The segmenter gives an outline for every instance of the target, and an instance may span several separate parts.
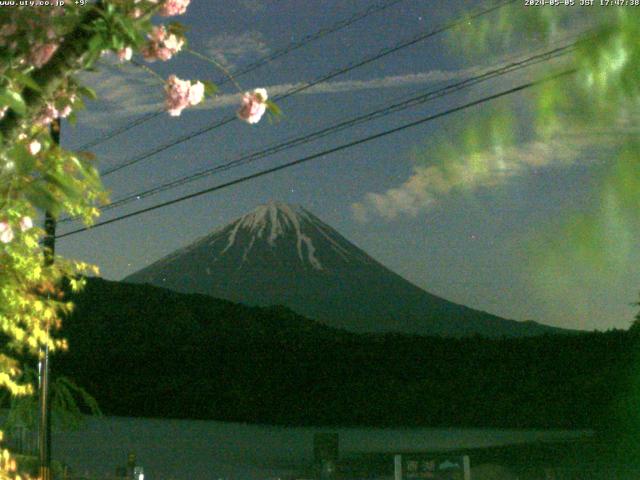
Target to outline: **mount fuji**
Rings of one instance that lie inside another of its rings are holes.
[[[522,322],[505,319],[451,302],[422,290],[376,261],[310,212],[299,206],[273,202],[261,206],[189,245],[125,278],[125,282],[150,284],[185,293],[199,293],[255,306],[284,305],[305,316],[332,326],[356,332],[395,332],[426,335],[459,336],[478,334],[486,336],[529,336],[562,331],[532,321]]]

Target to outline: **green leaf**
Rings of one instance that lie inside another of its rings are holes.
[[[111,35],[110,45],[111,49],[115,51],[116,52],[120,50],[125,47],[125,43],[123,39],[121,39],[118,35],[114,34]]]
[[[89,42],[88,49],[90,53],[95,54],[101,51],[103,46],[103,39],[101,35],[97,34],[93,35]]]
[[[10,157],[14,160],[16,167],[17,172],[22,175],[27,175],[31,173],[35,165],[36,160],[34,156],[29,153],[27,149],[24,145],[21,144],[16,146],[10,150]]]
[[[278,117],[282,115],[282,111],[279,106],[275,103],[269,100],[266,103],[267,107],[271,114],[275,116],[276,117]]]
[[[77,123],[77,114],[75,110],[73,110],[67,119],[68,123],[72,126],[75,126]]]
[[[60,212],[60,203],[48,189],[40,182],[34,182],[28,186],[24,193],[27,198],[35,207],[45,211],[49,211],[56,217]]]
[[[179,36],[184,36],[189,29],[188,27],[183,24],[179,22],[171,22],[173,23],[169,24],[167,29],[169,33],[171,33],[175,34]]]
[[[79,86],[78,88],[78,92],[79,94],[92,100],[96,100],[98,98],[96,92],[92,89],[89,87],[83,86]]]
[[[131,42],[135,42],[137,39],[137,33],[135,25],[130,19],[126,19],[122,21],[121,28],[127,38]]]
[[[13,71],[11,75],[13,79],[17,81],[23,85],[29,88],[38,92],[41,92],[41,88],[30,76],[17,71]]]
[[[87,109],[86,108],[86,106],[82,98],[77,98],[73,105],[73,111],[76,112]]]
[[[83,197],[83,191],[75,187],[72,183],[68,181],[67,177],[59,174],[52,174],[48,173],[43,175],[44,180],[52,185],[56,186],[67,198],[69,200],[75,201]]]
[[[205,95],[208,96],[212,96],[217,92],[218,88],[213,82],[206,80],[202,82],[204,84],[205,90]]]
[[[15,112],[20,115],[24,115],[26,112],[26,105],[21,95],[18,93],[11,90],[0,91],[0,104],[7,106]]]

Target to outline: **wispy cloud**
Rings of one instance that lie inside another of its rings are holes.
[[[251,31],[238,34],[223,33],[209,38],[205,46],[206,53],[212,57],[218,62],[227,68],[236,68],[238,64],[246,63],[269,54],[270,50],[261,33],[256,31]]]
[[[581,162],[591,162],[595,160],[598,152],[604,152],[620,143],[620,132],[638,132],[638,128],[622,121],[618,128],[608,131],[566,131],[562,136],[544,141],[531,141],[499,150],[488,152],[479,152],[463,158],[451,158],[438,165],[415,165],[412,174],[401,185],[388,189],[381,193],[373,192],[367,193],[361,201],[351,205],[352,212],[356,220],[365,222],[374,217],[394,219],[402,215],[416,216],[429,210],[438,202],[457,191],[472,190],[499,185],[518,175],[523,175],[535,169],[552,166],[569,166]]]
[[[307,95],[321,94],[344,93],[376,89],[399,88],[462,79],[483,72],[486,68],[476,67],[453,71],[437,70],[363,80],[332,81],[319,83],[299,93]],[[271,95],[279,95],[305,86],[306,82],[293,83],[274,85],[267,87]],[[226,106],[234,96],[225,96],[218,97],[217,101]]]
[[[160,79],[152,77],[149,73],[128,63],[119,64],[113,58],[105,57],[100,62],[99,71],[84,73],[80,80],[95,89],[99,100],[87,103],[88,110],[80,113],[83,126],[99,130],[110,130],[116,124],[132,117],[142,115],[159,109],[163,102],[163,89]]]

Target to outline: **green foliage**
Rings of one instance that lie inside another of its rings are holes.
[[[429,149],[429,159],[416,159],[421,163],[438,171],[442,177],[440,187],[444,192],[454,188],[464,188],[469,184],[490,185],[496,181],[496,177],[509,174],[511,160],[509,149],[519,139],[514,126],[514,116],[510,110],[501,105],[496,107],[489,106],[485,110],[473,113],[468,117],[469,125],[460,126],[452,122],[445,127],[445,132],[434,139],[433,144]]]
[[[50,396],[53,426],[57,429],[64,430],[71,430],[79,428],[84,420],[84,415],[101,415],[102,413],[94,397],[65,376],[55,376],[50,386]],[[38,400],[37,396],[12,396],[5,390],[0,397],[0,405],[10,408],[3,427],[10,430],[19,427],[23,427],[35,432],[37,428],[39,417]],[[22,382],[33,385],[34,391],[37,383],[37,372],[32,369],[25,369]]]
[[[640,30],[640,12],[632,8],[620,8],[616,9],[596,8],[589,9],[589,18],[578,14],[575,8],[523,8],[519,5],[499,9],[497,18],[481,18],[468,22],[452,35],[458,42],[462,37],[468,40],[467,53],[483,55],[522,43],[539,48],[546,46],[557,47],[558,43],[569,44],[565,37],[573,37],[575,44],[573,51],[560,62],[550,62],[540,76],[561,70],[576,70],[575,74],[541,86],[532,95],[532,111],[538,134],[544,137],[557,134],[565,126],[589,126],[593,128],[595,124],[610,127],[624,116],[640,107],[640,46],[637,41]]]
[[[36,455],[16,455],[15,458],[17,462],[18,470],[22,473],[28,474],[30,478],[37,478],[38,474],[39,474],[40,460]],[[51,463],[52,478],[57,479],[65,477],[65,469],[63,464],[59,461],[53,460]]]
[[[470,116],[458,129],[452,148],[437,150],[438,174],[454,171],[467,178],[477,178],[474,187],[491,184],[491,178],[498,182],[503,176],[496,167],[500,152],[506,152],[505,158],[512,175],[528,167],[536,168],[554,165],[579,164],[595,156],[602,164],[593,185],[598,203],[591,205],[588,212],[567,212],[562,221],[550,220],[547,231],[538,231],[528,243],[534,271],[548,284],[548,278],[576,276],[571,282],[574,287],[584,279],[576,275],[576,265],[600,266],[600,281],[607,282],[625,262],[629,262],[640,230],[640,158],[638,121],[640,113],[640,10],[636,8],[577,7],[538,7],[524,8],[518,2],[499,9],[494,15],[473,19],[461,25],[451,36],[453,47],[459,54],[461,46],[472,59],[485,58],[487,54],[500,55],[506,51],[552,49],[562,45],[573,45],[570,53],[529,71],[528,78],[547,78],[561,72],[575,72],[540,84],[521,95],[504,98],[500,108],[512,113],[503,126],[515,134],[489,135],[483,138],[483,132],[494,132],[496,120],[506,115],[492,112]]]
[[[0,107],[7,107],[13,109],[17,114],[23,115],[26,111],[26,105],[21,95],[18,93],[6,87],[5,87],[4,91],[0,91]]]
[[[73,307],[61,287],[65,279],[73,292],[81,289],[84,283],[79,274],[98,273],[95,267],[56,256],[52,264],[44,265],[43,230],[32,226],[45,211],[55,218],[65,215],[80,218],[89,226],[99,213],[98,207],[107,200],[107,195],[101,183],[94,156],[86,152],[72,152],[60,147],[55,140],[59,123],[51,123],[57,118],[67,118],[72,125],[78,120],[77,112],[84,108],[84,99],[96,99],[95,91],[79,82],[76,74],[95,68],[101,56],[110,51],[126,57],[134,50],[146,49],[152,29],[151,19],[165,3],[154,0],[103,0],[95,2],[68,2],[62,7],[34,8],[26,5],[0,9],[0,332],[3,337],[3,350],[0,356],[0,388],[6,387],[13,396],[9,422],[20,419],[32,424],[35,398],[23,396],[33,392],[34,373],[21,367],[22,361],[35,355],[46,345],[51,352],[67,349],[66,341],[58,337],[62,317],[69,314]],[[51,386],[54,415],[62,426],[74,425],[80,414],[79,400],[92,414],[98,411],[94,398],[64,377],[58,377]],[[0,460],[0,479],[17,478],[15,463],[4,452]],[[178,23],[169,26],[169,31],[183,36],[186,28]],[[205,88],[210,96],[215,86],[209,82]]]
[[[75,74],[93,68],[103,52],[142,48],[152,27],[151,17],[162,6],[162,2],[144,1],[105,0],[82,6],[69,2],[63,7],[33,8],[29,5],[0,10],[0,20],[0,331],[3,337],[3,349],[0,355],[0,387],[5,387],[12,396],[9,423],[19,421],[34,424],[36,398],[26,395],[34,391],[34,373],[22,367],[22,361],[31,362],[45,344],[53,352],[67,349],[66,341],[57,335],[63,316],[71,312],[73,306],[61,288],[63,279],[67,279],[73,292],[79,290],[85,282],[76,275],[98,271],[95,267],[56,256],[52,265],[44,265],[43,230],[32,226],[45,211],[55,218],[64,215],[82,218],[88,226],[98,214],[98,207],[107,197],[100,180],[93,155],[85,152],[71,152],[57,145],[51,123],[56,117],[67,118],[73,125],[77,120],[77,112],[84,108],[83,98],[93,100],[97,96],[91,88],[81,85]],[[53,419],[65,428],[77,424],[83,403],[85,412],[94,413],[99,411],[93,397],[65,377],[57,377],[52,385]],[[4,453],[0,463],[0,478],[15,478],[15,464]],[[177,25],[173,29],[185,30]]]

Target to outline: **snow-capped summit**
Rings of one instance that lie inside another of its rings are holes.
[[[365,253],[358,249],[311,213],[300,206],[277,202],[268,202],[221,228],[216,229],[209,234],[183,249],[179,250],[139,272],[135,276],[151,270],[157,270],[163,266],[175,264],[176,259],[186,255],[198,255],[206,260],[198,266],[204,266],[211,276],[211,269],[219,269],[221,264],[233,264],[236,268],[251,267],[263,263],[266,255],[272,267],[276,265],[305,270],[310,269],[319,271],[332,268],[341,263],[360,262],[367,263],[371,260]]]
[[[424,334],[460,335],[478,333],[489,335],[528,335],[542,333],[551,329],[532,322],[523,323],[503,319],[450,302],[422,290],[383,266],[303,207],[270,201],[254,210],[130,276],[125,281],[151,284],[186,293],[201,293],[252,305],[286,305],[301,314],[334,326],[356,331],[393,331]]]
[[[321,263],[315,255],[315,247],[309,234],[314,230],[320,230],[324,227],[318,219],[298,205],[292,205],[276,202],[270,202],[256,208],[255,210],[235,221],[228,234],[228,243],[222,253],[226,253],[235,243],[238,236],[238,232],[247,231],[252,235],[249,244],[244,247],[243,262],[247,260],[250,253],[257,241],[266,241],[269,246],[275,247],[278,240],[284,242],[294,239],[297,255],[300,261],[318,270],[323,268]]]

